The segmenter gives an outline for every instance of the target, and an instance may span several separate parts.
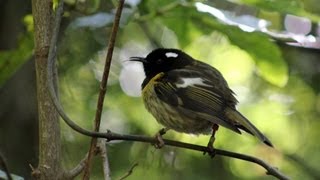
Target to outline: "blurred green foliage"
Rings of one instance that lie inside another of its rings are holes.
[[[285,14],[293,14],[299,16],[303,16],[308,18],[314,21],[319,21],[320,19],[319,13],[317,14],[306,10],[305,7],[306,6],[312,9],[309,5],[316,3],[312,0],[277,0],[273,1],[267,0],[235,0],[235,2],[242,3],[253,6],[263,9],[278,12]]]
[[[161,127],[145,109],[140,98],[127,95],[121,84],[130,83],[126,77],[133,76],[139,77],[136,71],[124,75],[122,79],[118,77],[125,67],[136,68],[128,60],[130,56],[143,56],[156,47],[173,47],[182,49],[197,59],[208,63],[218,68],[227,80],[239,99],[239,109],[275,144],[275,149],[269,148],[257,141],[257,139],[247,134],[239,135],[221,128],[217,134],[216,147],[255,156],[263,159],[294,179],[314,179],[319,176],[320,146],[317,139],[320,135],[319,128],[320,97],[312,82],[304,78],[291,60],[286,58],[292,51],[285,51],[281,46],[270,40],[268,36],[260,32],[246,32],[236,26],[227,25],[208,14],[197,10],[194,3],[203,1],[161,1],[151,0],[145,1],[127,1],[118,37],[112,64],[102,120],[101,131],[111,130],[120,133],[154,135]],[[272,179],[265,174],[265,170],[254,164],[224,157],[209,158],[200,153],[187,150],[168,147],[157,150],[148,144],[132,142],[116,141],[107,144],[112,176],[116,179],[126,173],[135,162],[139,164],[127,179]],[[92,129],[93,122],[99,88],[99,82],[104,65],[106,44],[110,34],[111,23],[101,27],[88,25],[77,27],[67,25],[63,31],[59,45],[59,65],[61,101],[66,111],[75,122],[87,129]],[[0,61],[0,85],[9,78],[19,65],[32,54],[32,28],[29,33],[23,34],[19,48],[11,52],[0,52],[0,58],[6,61]],[[62,135],[64,163],[65,168],[72,168],[87,152],[90,139],[78,134],[62,122],[63,130]],[[303,2],[298,0],[292,1],[242,0],[236,2],[248,4],[255,7],[280,13],[291,13],[304,16],[319,21],[319,12],[310,12],[303,8]],[[103,12],[113,15],[114,3],[97,1],[84,1],[74,5],[75,1],[68,1],[74,9],[70,9],[66,18],[70,24],[76,22],[76,18],[91,14]],[[209,137],[203,135],[195,136],[169,131],[164,137],[205,146]],[[102,179],[101,160],[98,156],[94,164],[92,179]],[[260,14],[267,14],[271,22],[281,22],[281,16],[272,16],[265,12]],[[142,79],[137,78],[133,83],[139,87]],[[300,61],[308,61],[308,58],[296,57]],[[299,157],[300,161],[293,160],[292,156]],[[303,167],[310,167],[313,171],[308,171]],[[31,22],[27,21],[26,27],[30,27]]]
[[[27,28],[27,32],[18,38],[19,44],[17,48],[13,50],[4,51],[0,51],[0,87],[5,83],[7,79],[11,77],[21,66],[25,62],[30,59],[33,54],[33,45],[34,47],[33,38],[33,24],[32,17],[27,15],[24,19],[24,22]]]

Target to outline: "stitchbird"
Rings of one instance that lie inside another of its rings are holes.
[[[218,128],[218,124],[240,134],[242,130],[255,136],[267,145],[272,147],[271,142],[245,117],[236,109],[237,100],[234,96],[234,92],[229,88],[227,82],[219,71],[213,67],[207,64],[194,59],[192,57],[178,49],[170,49],[160,48],[154,50],[145,57],[131,57],[129,61],[137,61],[142,62],[146,77],[142,84],[142,95],[145,106],[150,113],[155,117],[157,121],[168,129],[172,129],[179,132],[197,134],[208,134],[212,131],[214,141],[214,133]]]

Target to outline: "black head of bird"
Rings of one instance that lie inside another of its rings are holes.
[[[160,48],[154,50],[145,57],[132,57],[131,56],[130,61],[138,61],[143,63],[144,70],[147,77],[151,77],[161,72],[165,72],[169,71],[173,69],[177,69],[182,68],[187,65],[192,63],[194,59],[185,53],[177,49],[168,49]]]

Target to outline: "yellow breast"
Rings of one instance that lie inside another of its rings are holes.
[[[164,73],[162,72],[160,73],[159,73],[150,80],[147,84],[142,90],[142,96],[144,96],[144,94],[151,90],[152,91],[154,86],[157,82],[156,81],[164,76]]]

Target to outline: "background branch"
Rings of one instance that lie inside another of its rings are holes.
[[[1,169],[3,169],[6,174],[8,180],[12,180],[12,178],[9,170],[6,163],[3,155],[2,154],[1,152],[0,155],[0,165]]]
[[[292,161],[299,166],[299,169],[303,169],[304,171],[308,173],[308,175],[312,177],[312,179],[320,179],[320,173],[319,169],[317,169],[309,165],[306,160],[294,154],[284,154],[286,158],[287,158]]]
[[[102,159],[102,165],[104,177],[104,179],[111,179],[110,172],[110,167],[107,154],[106,141],[102,139],[100,139],[99,142],[99,153]]]
[[[112,30],[109,41],[107,53],[105,63],[104,70],[101,83],[100,84],[99,99],[98,97],[97,108],[95,118],[95,124],[94,131],[99,131],[100,127],[102,110],[106,91],[107,89],[107,85],[110,68],[116,37],[118,30],[121,15],[123,7],[124,1],[125,0],[119,0],[118,6],[116,12],[114,19]],[[91,141],[88,157],[85,169],[84,170],[84,174],[83,179],[87,180],[88,179],[90,178],[90,171],[92,163],[92,158],[97,145],[97,138],[93,137]],[[103,161],[108,161],[108,157],[106,153]],[[110,175],[110,171],[109,169],[109,173]],[[111,176],[107,176],[105,177],[109,177]]]
[[[48,85],[48,91],[49,89],[50,99],[51,99],[54,106],[57,111],[62,117],[66,115],[63,110],[61,111],[62,108],[59,102],[58,95],[53,83],[54,81],[54,69],[56,57],[57,54],[56,49],[60,27],[64,6],[64,1],[60,0],[57,8],[56,11],[55,19],[54,24],[54,29],[53,29],[49,52],[48,57],[47,73]],[[81,160],[79,164],[75,167],[69,171],[65,171],[61,173],[61,177],[64,179],[73,179],[83,171],[88,154],[86,154],[85,158]],[[77,126],[76,124],[71,121],[67,121],[65,122],[69,122],[74,125]],[[68,123],[67,124],[70,126]]]
[[[86,164],[86,159],[87,161],[88,154],[86,154],[86,156],[79,162],[77,166],[70,170],[66,172],[65,171],[64,178],[61,179],[73,179],[80,174],[83,170]]]
[[[128,172],[118,179],[121,180],[122,180],[126,178],[132,174],[133,173],[133,169],[138,166],[138,163],[134,163],[128,171]]]

